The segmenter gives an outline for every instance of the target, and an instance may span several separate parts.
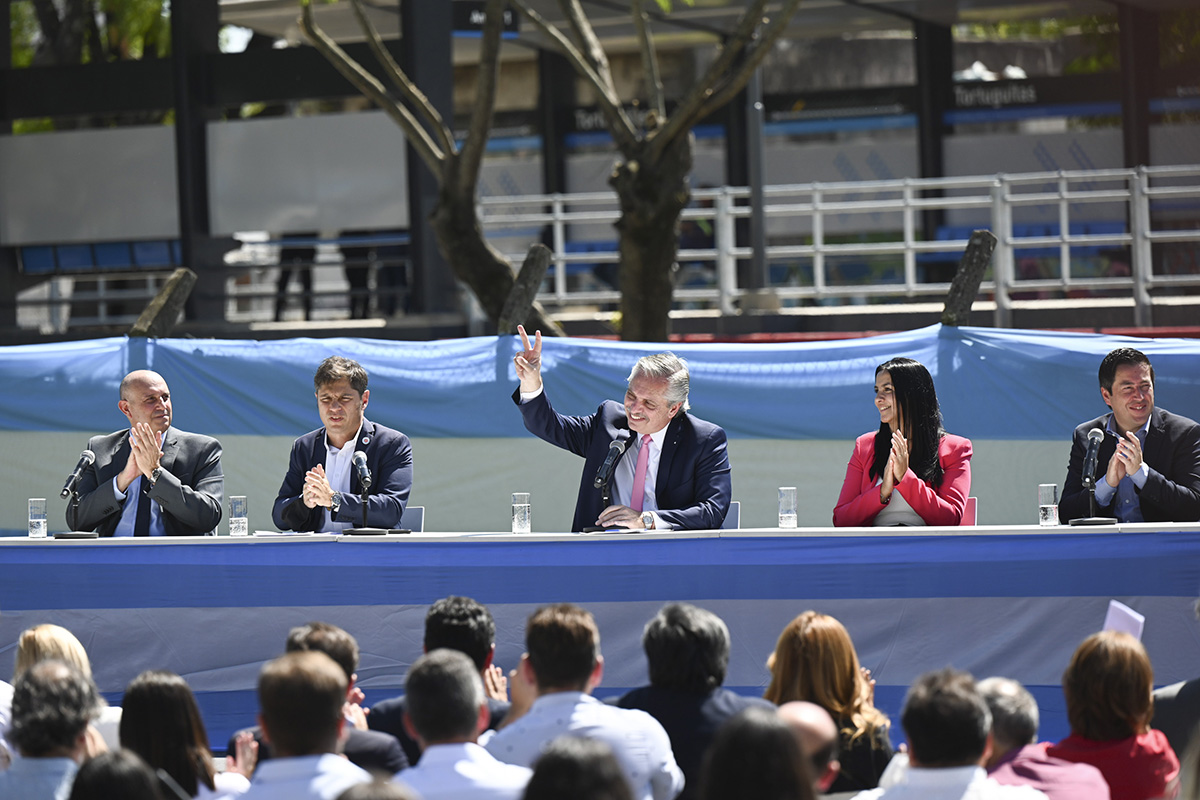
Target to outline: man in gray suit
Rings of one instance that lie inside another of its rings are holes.
[[[77,490],[66,511],[66,521],[73,530],[95,530],[102,536],[203,535],[215,529],[221,518],[223,501],[222,449],[217,439],[172,428],[172,407],[169,389],[161,375],[147,369],[130,372],[121,383],[118,407],[130,422],[130,428],[90,439],[87,447],[95,453],[95,461],[82,473]]]

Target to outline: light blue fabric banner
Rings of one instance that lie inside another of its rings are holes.
[[[163,374],[172,390],[177,420],[182,428],[212,435],[297,435],[314,427],[312,373],[323,358],[334,353],[359,360],[370,373],[369,418],[419,437],[526,437],[509,397],[517,383],[511,360],[520,347],[517,337],[485,337],[421,343],[342,338],[269,341],[104,339],[86,342],[0,348],[0,378],[8,389],[0,399],[0,430],[113,431],[126,423],[116,408],[118,383],[127,370],[147,366]],[[934,376],[947,430],[974,439],[1066,440],[1076,424],[1104,412],[1096,376],[1101,357],[1116,346],[1133,346],[1149,354],[1157,373],[1156,404],[1194,419],[1200,417],[1200,341],[1171,339],[1141,339],[1083,334],[932,326],[924,329],[864,339],[792,344],[678,344],[671,347],[692,365],[691,402],[695,415],[722,425],[732,438],[799,439],[850,439],[878,425],[871,394],[875,366],[895,356],[910,356],[927,365]],[[562,413],[590,414],[604,398],[620,399],[628,372],[638,357],[662,349],[657,345],[576,339],[545,339],[543,372],[550,397]]]

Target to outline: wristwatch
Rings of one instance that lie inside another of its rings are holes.
[[[653,513],[650,511],[643,511],[641,515],[643,525],[646,530],[651,530],[655,528],[654,517]]]
[[[340,511],[341,503],[341,496],[339,492],[333,492],[331,495],[331,499],[329,508],[331,519],[335,519]]]
[[[151,486],[157,483],[161,475],[163,470],[161,466],[160,466],[151,471],[150,478],[150,482]]]

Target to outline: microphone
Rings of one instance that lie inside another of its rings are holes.
[[[79,459],[73,471],[69,476],[60,494],[60,498],[65,499],[69,497],[80,479],[83,471],[95,461],[95,453],[89,449],[85,449],[81,454]]]
[[[352,457],[352,463],[364,491],[370,488],[373,480],[367,465],[367,459],[365,455],[362,451],[355,451]]]
[[[630,443],[631,438],[617,438],[612,441],[606,458],[596,475],[594,481],[594,488],[600,489],[610,480],[618,462]]]
[[[1096,483],[1095,472],[1097,468],[1099,446],[1104,438],[1104,432],[1099,428],[1092,428],[1088,434],[1088,443],[1082,473],[1082,481],[1085,488],[1094,489]]]

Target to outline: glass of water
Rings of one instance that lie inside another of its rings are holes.
[[[777,490],[779,494],[778,515],[778,528],[793,529],[797,527],[797,487],[781,487]]]
[[[1058,496],[1056,484],[1040,484],[1038,488],[1039,508],[1039,526],[1059,526],[1058,511]]]
[[[229,523],[229,536],[245,536],[249,534],[248,525],[248,501],[246,496],[230,496],[229,501],[230,512]]]
[[[45,498],[29,498],[28,503],[28,536],[32,538],[47,538],[47,507]]]
[[[512,494],[511,532],[516,534],[531,533],[531,517],[530,494],[522,492]]]

